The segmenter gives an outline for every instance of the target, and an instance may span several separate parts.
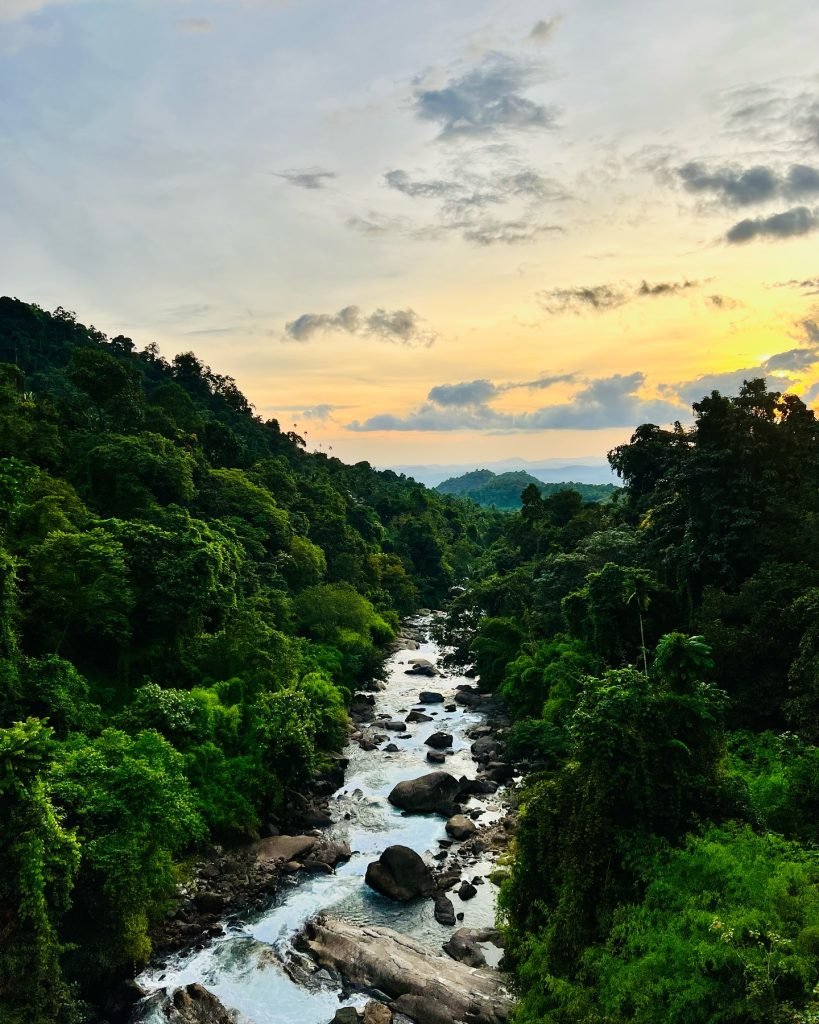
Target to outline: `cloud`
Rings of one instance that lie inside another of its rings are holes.
[[[472,430],[496,432],[523,432],[570,429],[598,429],[608,427],[632,427],[642,422],[671,423],[686,412],[676,401],[643,398],[639,393],[645,382],[644,374],[638,372],[627,375],[616,375],[587,382],[570,400],[526,412],[506,412],[492,408],[489,402],[508,387],[483,380],[433,388],[425,403],[405,416],[390,413],[378,414],[363,422],[354,421],[346,426],[356,432],[383,431],[439,431]],[[470,400],[456,401],[459,397]]]
[[[739,304],[737,301],[730,297],[718,294],[714,294],[706,297],[705,301],[707,305],[715,309],[723,310],[736,308]]]
[[[761,378],[770,378],[769,383],[783,391],[793,386],[794,381],[788,374],[793,373],[798,375],[819,362],[819,326],[812,319],[805,319],[798,325],[803,336],[803,344],[772,355],[757,365],[720,373],[703,375],[689,381],[660,387],[663,394],[672,395],[689,404],[698,401],[715,390],[725,394],[735,394],[746,380]]]
[[[736,223],[726,232],[725,239],[729,244],[741,244],[756,238],[781,239],[802,236],[819,228],[819,218],[816,211],[804,206],[798,206],[783,212],[766,217],[748,218]]]
[[[700,283],[690,281],[686,279],[682,282],[658,282],[650,284],[644,279],[636,292],[637,296],[659,297],[679,294],[689,289],[698,287]]]
[[[301,416],[306,419],[310,419],[324,422],[331,418],[333,412],[342,407],[336,405],[324,403],[320,403],[314,406],[301,410]]]
[[[510,220],[498,220],[490,218],[484,218],[476,222],[463,225],[463,238],[478,245],[487,246],[500,243],[510,245],[525,243],[533,241],[542,234],[563,232],[564,228],[558,225],[537,224],[524,219]]]
[[[435,199],[442,202],[446,212],[462,214],[466,210],[502,204],[518,199],[540,203],[570,199],[565,189],[556,182],[541,175],[533,169],[524,169],[493,175],[484,175],[473,173],[462,174],[459,178],[413,179],[405,170],[397,169],[386,173],[384,177],[389,187],[411,198]]]
[[[177,29],[181,31],[194,34],[201,33],[208,33],[214,30],[214,25],[209,19],[201,17],[196,17],[177,20],[175,24]]]
[[[560,20],[560,16],[554,16],[550,18],[538,20],[534,25],[528,35],[528,40],[536,44],[541,45],[551,40],[555,30]]]
[[[595,285],[541,290],[537,294],[538,300],[545,310],[553,315],[569,312],[579,314],[589,310],[602,311],[617,308],[628,301],[628,294],[610,285]]]
[[[336,173],[316,168],[294,169],[276,173],[276,176],[282,178],[292,185],[309,190],[317,190],[325,187],[325,183],[337,177]]]
[[[384,175],[388,187],[412,199],[428,200],[438,203],[436,229],[459,232],[466,241],[483,246],[495,244],[517,244],[531,241],[545,233],[562,231],[561,226],[541,222],[537,209],[544,203],[568,200],[570,196],[560,184],[530,168],[513,168],[490,175],[475,172],[459,173],[457,177],[414,178],[403,169],[391,170]],[[487,213],[488,208],[508,207],[504,216],[494,216]]]
[[[429,392],[428,399],[441,406],[467,406],[483,404],[497,395],[499,390],[497,385],[486,379],[479,379],[474,381],[434,386]]]
[[[539,69],[528,61],[506,53],[492,52],[484,56],[480,62],[462,74],[451,78],[441,89],[415,88],[415,110],[418,118],[439,124],[439,140],[462,138],[499,135],[512,131],[555,129],[558,111],[524,96],[523,92],[535,84],[539,76]]]
[[[486,379],[479,379],[467,382],[434,386],[427,395],[428,400],[440,406],[457,406],[464,407],[485,404],[505,392],[524,389],[544,390],[558,383],[571,382],[577,378],[573,372],[549,376],[543,376],[532,380],[517,382],[495,383]]]
[[[364,420],[346,424],[347,429],[357,432],[383,431],[396,432],[418,431],[423,432],[479,431],[494,433],[513,433],[571,429],[588,430],[611,428],[631,428],[648,421],[661,425],[691,418],[691,406],[716,390],[724,394],[736,394],[745,381],[766,376],[777,390],[785,391],[795,383],[790,374],[797,375],[819,362],[819,323],[809,319],[800,323],[805,344],[771,356],[758,365],[725,372],[702,375],[694,379],[658,386],[659,398],[645,395],[646,376],[640,371],[581,381],[575,393],[567,400],[521,412],[511,412],[496,408],[493,403],[507,391],[525,388],[544,388],[559,382],[575,382],[576,374],[545,376],[532,381],[497,383],[485,378],[433,387],[422,404],[405,415],[381,413]],[[819,384],[810,394],[819,397]]]
[[[744,169],[736,165],[727,165],[711,169],[702,163],[690,162],[675,170],[686,191],[696,194],[710,194],[724,206],[737,207],[765,202],[779,198],[798,200],[819,195],[819,170],[804,164],[792,164],[785,173],[780,173],[767,166],[759,165]]]
[[[777,282],[773,287],[782,288],[791,288],[800,290],[807,295],[814,295],[819,294],[819,276],[812,278],[806,278],[801,280],[795,279],[784,282]]]
[[[644,280],[637,286],[623,284],[619,285],[607,284],[563,288],[545,289],[538,292],[536,296],[542,307],[552,315],[571,313],[578,315],[588,311],[602,312],[614,309],[636,299],[645,298],[674,297],[699,286],[699,282],[686,279],[680,282],[672,282],[664,281],[651,283]]]
[[[728,91],[723,98],[728,128],[734,132],[751,138],[756,145],[762,140],[783,139],[803,145],[819,147],[819,97],[812,82],[809,87],[793,93],[786,92],[778,85],[767,85],[743,87]]]
[[[423,322],[416,312],[410,308],[391,311],[380,308],[366,316],[358,306],[348,305],[334,314],[316,314],[306,313],[285,324],[285,339],[300,342],[308,342],[317,336],[329,333],[344,333],[365,337],[375,337],[385,341],[413,346],[430,346],[436,339],[435,333],[423,327]]]
[[[665,393],[674,394],[687,405],[700,401],[714,390],[724,394],[737,394],[744,382],[766,376],[774,367],[766,362],[758,366],[742,368],[734,371],[702,375],[692,380],[671,385],[665,385],[660,389]],[[778,376],[775,382],[777,387],[783,389],[793,384],[789,378]]]

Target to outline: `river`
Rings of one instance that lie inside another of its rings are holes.
[[[354,855],[331,874],[300,873],[286,878],[268,910],[226,926],[225,934],[201,950],[181,953],[152,965],[136,980],[148,991],[200,982],[253,1024],[327,1024],[341,1005],[364,1005],[365,994],[341,997],[339,987],[329,977],[323,985],[306,987],[293,981],[281,964],[294,955],[291,942],[304,923],[323,909],[354,923],[384,925],[411,937],[438,953],[453,929],[436,923],[431,899],[397,904],[369,889],[363,881],[367,865],[391,845],[402,844],[413,848],[428,860],[442,849],[437,841],[446,839],[444,819],[436,815],[404,815],[386,800],[395,784],[442,768],[458,777],[476,775],[467,730],[484,719],[481,713],[460,706],[449,712],[437,703],[426,708],[433,721],[408,725],[409,739],[390,733],[379,749],[367,752],[351,741],[344,753],[350,759],[344,785],[331,798],[333,823],[325,834],[349,842]],[[415,706],[421,689],[438,690],[450,701],[457,685],[470,681],[452,673],[433,678],[406,674],[410,657],[422,657],[439,666],[444,651],[432,639],[425,639],[415,651],[401,650],[386,661],[386,686],[376,694],[375,717],[402,718]],[[465,916],[458,926],[481,928],[494,925],[496,888],[490,882],[477,886],[477,896],[465,903],[451,893],[456,911]],[[453,752],[441,767],[427,762],[425,739],[438,729],[453,734]],[[482,808],[479,825],[494,820],[505,813],[501,794],[471,799],[469,809]],[[467,877],[486,877],[494,866],[488,856],[469,864]],[[412,620],[412,629],[428,637],[431,617]],[[488,962],[497,962],[498,950],[484,946]],[[391,741],[400,749],[390,754],[382,749]],[[158,1012],[147,1020],[152,1024],[165,1020]]]

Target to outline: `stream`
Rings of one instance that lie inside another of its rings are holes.
[[[442,768],[455,776],[475,776],[476,768],[466,730],[484,720],[480,712],[460,706],[448,713],[440,703],[425,706],[433,721],[407,725],[410,738],[402,739],[391,732],[377,750],[363,751],[357,742],[349,742],[343,754],[350,759],[344,784],[331,798],[332,825],[323,832],[331,838],[347,840],[354,854],[332,874],[299,873],[286,877],[268,909],[225,924],[225,933],[203,949],[183,952],[150,965],[137,980],[148,991],[200,982],[251,1024],[329,1024],[340,1005],[364,1005],[368,997],[363,993],[341,998],[340,984],[327,973],[322,984],[298,985],[282,967],[287,960],[303,958],[291,948],[292,939],[308,920],[323,910],[352,923],[388,926],[438,953],[454,929],[437,923],[431,899],[398,904],[372,891],[363,881],[367,865],[393,844],[403,844],[419,852],[430,864],[445,837],[445,819],[437,815],[404,815],[386,799],[395,784]],[[376,727],[380,716],[403,718],[417,703],[419,690],[439,690],[450,704],[457,685],[474,681],[443,671],[434,678],[407,674],[409,658],[422,657],[437,665],[445,652],[428,638],[415,651],[402,650],[386,659],[385,688],[375,694]],[[484,928],[494,926],[496,888],[487,881],[467,903],[451,893],[456,911],[465,915],[456,927]],[[453,752],[442,766],[427,762],[425,739],[438,729],[453,734]],[[502,793],[470,799],[469,810],[482,809],[479,826],[504,816]],[[465,877],[486,877],[494,867],[488,855],[469,864]],[[413,619],[407,626],[426,638],[432,617]],[[482,947],[489,963],[496,964],[501,952],[490,945]],[[146,1018],[146,1024],[160,1024],[164,1019],[159,1012]],[[382,749],[393,742],[400,750],[390,754]]]

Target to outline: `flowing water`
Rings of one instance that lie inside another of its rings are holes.
[[[205,949],[179,954],[148,968],[137,981],[146,989],[171,988],[197,981],[254,1024],[326,1024],[340,1005],[363,1005],[367,997],[362,994],[340,999],[340,989],[329,976],[320,984],[298,985],[283,968],[283,961],[301,956],[292,950],[291,939],[311,917],[323,910],[354,923],[385,925],[417,940],[438,954],[452,930],[435,922],[431,899],[397,904],[369,889],[364,882],[365,867],[389,846],[403,843],[428,858],[440,850],[437,840],[446,838],[444,819],[436,815],[404,815],[388,803],[387,796],[396,783],[442,768],[456,776],[474,776],[476,766],[470,755],[467,729],[482,721],[482,714],[459,707],[447,713],[439,703],[425,708],[434,720],[406,726],[411,738],[401,739],[391,732],[381,746],[394,742],[399,752],[362,751],[354,741],[344,753],[350,758],[345,783],[330,800],[334,824],[325,831],[330,838],[348,840],[354,856],[331,874],[300,873],[285,878],[269,909],[231,925]],[[443,652],[431,639],[414,651],[400,651],[386,661],[386,687],[375,695],[375,714],[404,719],[422,690],[438,690],[450,701],[457,685],[469,681],[453,674],[430,678],[405,674],[412,656],[438,663]],[[477,887],[478,895],[466,903],[450,892],[456,911],[465,914],[460,926],[479,928],[494,925],[495,886],[487,882]],[[442,766],[429,764],[425,739],[438,729],[453,734],[453,752]],[[469,809],[482,808],[481,824],[503,815],[502,799],[497,795],[470,800]],[[469,865],[464,877],[486,876],[493,867],[488,857]],[[411,625],[425,635],[431,619],[415,620]],[[483,947],[489,963],[496,962],[494,947]],[[164,1021],[158,1012],[147,1021]]]

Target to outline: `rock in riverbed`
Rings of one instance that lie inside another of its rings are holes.
[[[400,809],[413,813],[439,813],[448,817],[457,812],[455,808],[455,803],[461,791],[461,783],[453,776],[446,772],[438,771],[410,780],[406,780],[397,784],[389,794],[389,802]]]
[[[438,750],[442,750],[453,746],[453,735],[440,731],[431,734],[425,741],[426,745]]]
[[[480,967],[485,966],[486,962],[485,956],[478,943],[483,942],[491,942],[497,946],[499,939],[499,932],[493,928],[480,929],[460,928],[443,944],[444,951],[454,959],[471,967]]]
[[[477,826],[470,819],[463,815],[453,815],[447,822],[445,827],[448,835],[457,840],[463,840],[469,838],[475,834],[477,830]]]
[[[408,1016],[418,1024],[450,1024],[454,1021],[469,1021],[473,1024],[503,1024],[508,1020],[513,1003],[503,986],[502,976],[494,970],[471,968],[450,958],[433,954],[418,943],[390,929],[349,923],[322,915],[309,923],[299,942],[323,966],[338,969],[349,984],[378,989],[393,1000],[393,1009]]]
[[[444,703],[444,698],[443,694],[433,691],[420,691],[418,699],[418,703],[424,705],[440,703]]]
[[[456,920],[454,906],[451,900],[443,893],[439,893],[434,898],[434,916],[437,922],[446,926],[454,926]]]
[[[388,898],[398,901],[407,901],[418,897],[431,895],[434,889],[434,883],[430,869],[416,852],[406,846],[396,845],[387,848],[378,860],[369,864],[366,871],[365,880],[366,884]]]
[[[134,1024],[147,1019],[157,1006],[161,1007],[162,1016],[170,1024],[236,1024],[238,1014],[227,1009],[218,998],[198,983],[192,983],[169,994],[165,990],[161,990],[138,1007],[133,1018]]]
[[[405,721],[409,724],[420,722],[427,722],[432,721],[432,717],[421,711],[413,709],[409,712]]]

